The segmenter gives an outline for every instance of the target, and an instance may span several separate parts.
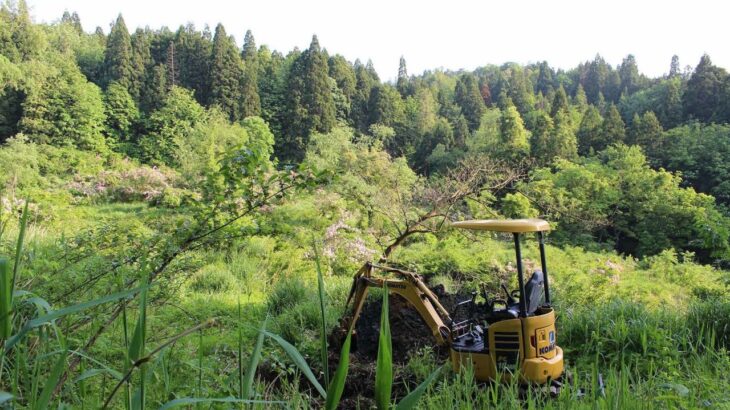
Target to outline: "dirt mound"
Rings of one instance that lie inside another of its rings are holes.
[[[426,323],[417,311],[403,298],[398,295],[389,296],[390,309],[389,314],[394,362],[400,364],[407,363],[410,354],[425,346],[431,346],[436,347],[435,339]],[[356,338],[353,352],[360,360],[376,360],[378,347],[382,303],[380,299],[370,299],[364,305],[359,319],[356,325]],[[466,319],[475,313],[471,304],[456,309],[457,304],[472,297],[468,294],[450,294],[445,292],[443,286],[439,285],[431,288],[447,311],[451,314],[454,321],[458,322]],[[445,349],[437,349],[437,351],[446,355]]]
[[[351,348],[350,365],[346,385],[341,404],[341,408],[372,408],[379,336],[382,301],[378,298],[371,298],[364,305],[359,319],[355,326],[356,334]],[[404,367],[410,357],[424,347],[432,347],[442,363],[448,359],[448,348],[436,346],[435,339],[426,323],[415,309],[404,299],[397,295],[391,295],[389,299],[390,306],[389,315],[394,365],[394,376],[393,397],[402,397],[419,383]],[[477,314],[473,304],[455,308],[459,302],[469,299],[473,296],[465,293],[448,294],[441,285],[430,287],[444,307],[456,322],[464,320]],[[339,360],[340,341],[334,343],[338,329],[330,337],[330,369],[333,374]]]

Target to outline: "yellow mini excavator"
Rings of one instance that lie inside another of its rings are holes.
[[[456,222],[452,226],[463,229],[504,232],[513,234],[516,257],[518,288],[510,293],[503,284],[504,297],[491,297],[483,290],[485,302],[478,304],[479,317],[455,323],[436,295],[426,286],[419,275],[395,268],[367,263],[356,274],[347,302],[347,308],[352,301],[352,308],[342,321],[343,329],[352,329],[360,314],[369,288],[387,286],[389,293],[399,295],[408,301],[419,313],[431,330],[436,342],[449,348],[451,361],[455,371],[470,364],[473,368],[476,379],[480,381],[500,380],[507,381],[519,374],[520,382],[536,384],[556,383],[564,372],[563,351],[556,343],[555,314],[550,302],[550,295],[544,243],[544,232],[551,229],[546,221],[538,219],[517,219],[513,220],[475,220]],[[538,237],[542,271],[537,269],[525,283],[520,244],[520,235],[534,232]],[[394,274],[397,279],[374,275],[375,271]],[[476,303],[474,299],[459,303]]]

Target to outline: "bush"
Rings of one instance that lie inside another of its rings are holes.
[[[194,274],[189,285],[190,289],[196,292],[207,293],[220,293],[228,291],[234,288],[236,283],[235,278],[226,265],[222,263],[217,263],[205,266]]]
[[[681,314],[669,310],[650,311],[640,304],[620,300],[616,300],[608,304],[600,306],[596,305],[573,311],[564,309],[558,323],[559,344],[564,347],[575,360],[580,357],[592,361],[596,359],[605,365],[618,367],[635,365],[645,370],[657,367],[670,367],[677,362],[683,350],[680,345],[688,345],[689,339],[683,330]]]
[[[273,315],[278,315],[303,302],[307,297],[307,290],[303,282],[297,279],[283,279],[278,282],[269,297],[268,306]]]
[[[686,325],[690,333],[699,337],[708,336],[714,337],[716,344],[730,350],[730,300],[718,298],[710,298],[710,299],[693,304],[690,308],[687,315]]]

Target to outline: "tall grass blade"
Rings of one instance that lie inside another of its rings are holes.
[[[242,321],[241,302],[239,297],[237,303],[238,310],[237,312],[237,316],[238,358],[238,366],[239,398],[244,399],[244,381],[243,358],[243,336]]]
[[[139,315],[133,336],[129,346],[128,357],[128,363],[134,363],[145,355],[146,325],[147,296],[148,286],[147,277],[145,277],[144,283],[144,287],[140,294]],[[145,409],[145,364],[140,365],[140,383],[132,408],[141,409]]]
[[[121,373],[107,368],[92,368],[85,371],[75,378],[73,379],[74,383],[78,383],[85,380],[96,376],[102,374],[106,374],[110,375],[117,380],[121,380],[123,376]]]
[[[250,358],[243,381],[241,396],[242,399],[250,399],[253,394],[253,385],[256,371],[261,355],[265,334],[268,317],[267,317],[262,324],[258,334],[255,346]]]
[[[349,368],[349,357],[352,331],[349,331],[341,349],[339,363],[331,383],[328,388],[325,406],[325,410],[333,410],[337,408],[346,383],[346,380]]]
[[[5,340],[11,336],[12,330],[12,278],[8,259],[0,257],[0,340]]]
[[[441,373],[442,367],[439,367],[426,378],[417,388],[412,391],[399,402],[396,406],[396,410],[409,410],[414,408],[420,399],[427,389],[439,375]]]
[[[25,323],[23,327],[5,343],[5,351],[9,351],[17,342],[21,340],[23,336],[32,330],[43,325],[51,323],[56,320],[67,315],[78,313],[93,307],[121,299],[130,297],[147,288],[147,286],[143,286],[133,289],[109,295],[104,297],[70,306],[50,312],[46,315],[40,316]]]
[[[203,355],[204,357],[203,350],[203,334],[202,329],[198,333],[198,347],[197,351],[198,367],[198,374],[197,387],[198,395],[202,397],[203,385]],[[199,407],[196,403],[196,408],[200,408]]]
[[[21,218],[18,237],[15,254],[15,259],[13,269],[13,274],[11,296],[17,282],[18,276],[18,272],[20,267],[21,261],[22,248],[23,248],[28,218],[28,201],[26,198],[24,209]]]
[[[383,297],[380,324],[379,342],[376,369],[375,392],[375,398],[378,409],[389,409],[391,402],[391,393],[393,380],[391,335],[390,331],[389,322],[388,289],[386,284],[383,289]]]
[[[321,358],[324,374],[325,385],[329,385],[329,371],[328,358],[327,335],[326,313],[324,284],[319,253],[315,241],[313,241],[313,247],[315,258],[318,282],[318,293],[320,305],[321,319],[321,330],[320,334],[321,342]]]
[[[285,352],[305,376],[315,387],[322,397],[326,399],[327,395],[323,388],[316,378],[306,361],[295,347],[278,335],[265,331],[266,335],[278,343],[283,348]]]
[[[129,362],[132,363],[144,356],[146,325],[147,288],[148,289],[146,281],[140,294],[140,301],[139,314],[132,339],[129,346],[128,355]]]
[[[40,395],[33,408],[37,410],[42,410],[47,409],[53,393],[57,385],[60,380],[65,369],[66,363],[67,353],[66,351],[62,351],[50,374]]]
[[[271,405],[274,404],[283,406],[287,403],[283,401],[269,401],[251,400],[239,399],[231,397],[226,398],[178,398],[166,403],[157,410],[165,410],[183,406],[187,406],[208,403],[232,403],[255,404]]]

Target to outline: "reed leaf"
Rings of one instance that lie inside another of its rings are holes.
[[[166,403],[157,410],[166,410],[178,407],[194,405],[206,403],[232,403],[255,404],[271,405],[274,404],[283,406],[287,403],[283,401],[271,401],[251,400],[239,399],[231,397],[225,398],[181,398],[175,399]]]
[[[282,347],[285,352],[305,376],[315,387],[322,397],[326,399],[327,394],[321,385],[317,380],[311,369],[303,357],[295,347],[278,335],[265,331],[266,335],[278,343]]]
[[[5,342],[5,351],[9,351],[26,334],[30,331],[38,327],[51,323],[56,320],[67,315],[78,313],[96,306],[114,301],[130,297],[147,288],[147,285],[129,290],[116,293],[90,301],[84,302],[49,312],[47,315],[40,316],[25,323],[18,332]]]
[[[375,392],[375,398],[378,409],[389,409],[391,402],[391,393],[393,380],[392,357],[392,346],[389,322],[388,289],[386,283],[383,290],[383,297],[380,324],[379,342],[376,369]]]
[[[328,357],[327,334],[326,313],[324,284],[319,253],[315,242],[313,240],[313,248],[315,256],[315,261],[317,273],[318,285],[318,293],[320,305],[321,319],[321,327],[320,338],[321,344],[320,348],[321,352],[321,361],[324,373],[325,385],[329,385],[329,372]]]
[[[66,366],[67,351],[63,351],[59,354],[59,358],[55,363],[42,391],[38,399],[33,407],[36,410],[41,410],[49,408],[49,404],[53,393],[62,376]]]
[[[399,402],[396,406],[396,410],[409,410],[414,408],[422,396],[437,377],[441,373],[442,367],[439,367],[426,378],[417,388],[412,391]]]
[[[242,399],[250,399],[253,394],[253,386],[256,370],[258,366],[265,337],[266,328],[268,317],[267,317],[262,324],[258,334],[255,346],[250,358],[243,381],[243,386],[241,393]]]
[[[328,388],[325,406],[325,410],[333,410],[337,408],[346,383],[346,380],[349,368],[349,357],[352,331],[349,331],[347,336],[343,344],[338,365],[331,383]]]

